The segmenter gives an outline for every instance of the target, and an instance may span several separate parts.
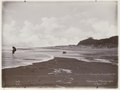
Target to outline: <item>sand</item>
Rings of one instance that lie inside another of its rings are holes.
[[[95,62],[93,63],[80,61],[72,58],[61,58],[55,57],[54,59],[46,62],[36,63],[35,63],[32,65],[27,66],[23,66],[15,68],[3,69],[2,72],[2,86],[5,87],[85,87],[102,88],[115,88],[119,85],[117,85],[118,79],[118,67],[119,66],[105,63],[99,63]]]

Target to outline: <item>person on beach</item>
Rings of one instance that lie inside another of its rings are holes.
[[[14,54],[16,50],[16,49],[13,45],[12,50],[12,54]]]

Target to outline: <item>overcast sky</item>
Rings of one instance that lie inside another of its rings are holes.
[[[41,47],[46,46],[65,45],[76,44],[81,40],[85,39],[89,37],[94,37],[92,38],[98,39],[105,38],[117,35],[117,4],[116,2],[112,2],[108,1],[110,2],[26,2],[28,3],[20,2],[4,2],[3,5],[3,44],[6,45],[10,46],[31,47]]]

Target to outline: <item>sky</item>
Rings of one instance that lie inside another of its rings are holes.
[[[26,2],[28,3],[22,2],[18,2],[12,1],[10,2],[4,2],[3,5],[3,18],[2,22],[3,28],[2,32],[3,38],[3,46],[7,46],[26,47],[44,47],[48,46],[69,45],[76,45],[79,41],[92,37],[96,39],[108,38],[112,36],[114,36],[118,34],[117,29],[117,2],[109,1],[104,1],[98,2],[88,1],[82,2],[84,1],[68,2]]]

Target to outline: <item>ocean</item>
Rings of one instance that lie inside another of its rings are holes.
[[[118,53],[116,48],[110,49],[78,49],[80,48],[76,49],[71,49],[71,47],[70,47],[66,49],[61,47],[59,48],[17,48],[17,50],[13,56],[12,53],[12,48],[4,47],[2,50],[2,69],[6,68],[10,68],[22,66],[30,65],[34,63],[43,62],[54,59],[54,57],[72,58],[74,58],[78,60],[90,63],[96,62],[101,63],[107,63],[115,65],[117,65],[118,61],[118,57],[117,53]],[[67,53],[62,53],[65,52]]]

